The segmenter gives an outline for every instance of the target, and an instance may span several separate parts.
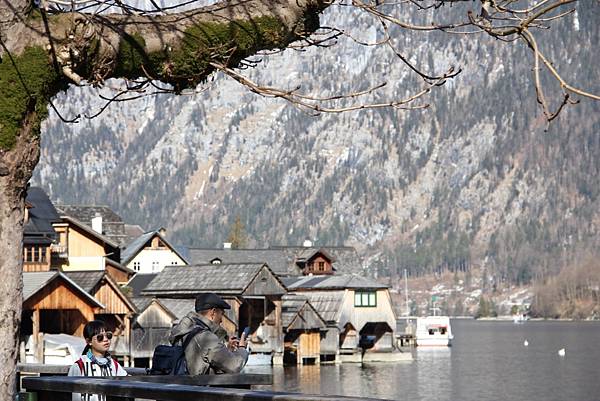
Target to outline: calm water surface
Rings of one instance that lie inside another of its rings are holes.
[[[409,362],[364,366],[349,364],[334,366],[308,366],[300,368],[273,368],[274,390],[295,391],[308,393],[385,398],[394,400],[469,401],[600,401],[600,322],[527,322],[523,324],[461,320],[453,320],[452,324],[455,340],[452,347],[447,349],[433,349],[417,348],[414,353],[415,361]],[[566,348],[566,357],[560,357],[557,353],[560,348]],[[522,345],[527,338],[529,347]]]

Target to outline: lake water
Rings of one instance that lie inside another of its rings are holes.
[[[600,322],[569,322],[539,321],[516,324],[510,322],[488,321],[452,320],[452,327],[455,338],[452,348],[416,348],[414,352],[415,360],[411,362],[362,366],[353,364],[312,366],[297,368],[273,368],[274,381],[273,390],[296,391],[305,393],[373,397],[397,400],[424,401],[588,401],[600,400]],[[566,348],[566,356],[560,357],[557,351],[562,348]],[[529,344],[526,348],[523,343],[526,339]]]

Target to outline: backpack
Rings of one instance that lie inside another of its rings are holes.
[[[185,350],[193,338],[199,333],[210,329],[203,325],[198,325],[193,330],[188,333],[183,342],[182,345],[159,345],[155,347],[152,359],[152,367],[149,371],[149,375],[185,375],[189,374],[185,357]]]

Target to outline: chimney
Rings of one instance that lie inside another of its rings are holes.
[[[103,221],[101,214],[97,211],[94,218],[93,216],[91,223],[92,223],[92,229],[97,232],[97,233],[102,234],[103,230]]]
[[[159,234],[164,237],[165,236],[167,232],[166,228],[162,227],[158,230],[158,232]]]
[[[309,248],[313,246],[313,244],[311,240],[307,239],[303,242],[303,247]]]
[[[223,248],[226,249],[231,249],[232,247],[232,243],[230,242],[224,242],[223,244]]]

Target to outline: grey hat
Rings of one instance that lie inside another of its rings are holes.
[[[202,293],[197,295],[195,302],[195,311],[197,312],[214,308],[223,309],[231,309],[230,305],[215,293]]]

